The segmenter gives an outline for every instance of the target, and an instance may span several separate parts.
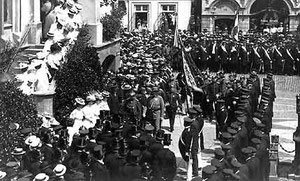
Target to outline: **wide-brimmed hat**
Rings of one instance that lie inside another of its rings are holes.
[[[95,95],[88,95],[86,99],[87,102],[96,101],[96,99]]]
[[[56,176],[61,176],[65,174],[67,169],[65,165],[61,164],[57,164],[53,170],[53,172],[54,172]]]
[[[84,99],[83,99],[79,97],[77,98],[75,98],[75,102],[80,105],[85,105],[85,103]]]
[[[14,155],[18,156],[16,155],[21,155],[25,154],[25,150],[24,152],[23,148],[20,148],[16,147],[12,153],[10,154]]]
[[[2,179],[8,174],[6,172],[0,171],[0,179]]]
[[[34,135],[32,135],[30,136],[25,139],[25,144],[28,145],[29,145],[36,139],[38,138]]]
[[[33,180],[34,181],[48,181],[49,180],[49,176],[44,173],[41,173],[37,174]]]

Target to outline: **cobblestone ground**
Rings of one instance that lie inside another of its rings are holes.
[[[300,93],[300,77],[292,76],[275,76],[274,78],[276,85],[276,93],[277,97],[274,104],[274,108],[273,127],[270,135],[279,135],[279,142],[287,151],[291,151],[295,149],[295,145],[293,141],[293,133],[296,129],[298,124],[298,116],[296,113],[296,102],[295,97],[297,93]],[[218,147],[220,147],[220,143],[215,140],[215,124],[205,121],[204,130],[205,150],[198,153],[199,165],[199,173],[201,177],[201,170],[204,166],[209,165],[211,160],[213,156],[213,150]],[[183,115],[177,115],[175,123],[175,129],[172,135],[172,145],[170,145],[170,149],[176,153],[177,161],[178,173],[175,180],[186,180],[186,175],[187,165],[182,159],[178,147],[178,141],[181,133],[183,129]],[[279,158],[280,162],[291,162],[294,158],[294,153],[288,153],[279,146]],[[162,124],[163,129],[168,130],[169,126],[169,120],[164,120]],[[261,78],[265,76],[260,76]]]

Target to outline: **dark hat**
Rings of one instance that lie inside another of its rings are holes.
[[[256,111],[253,115],[253,117],[255,117],[259,119],[261,119],[263,117],[261,113],[257,112]]]
[[[218,148],[216,148],[214,152],[215,158],[219,160],[223,159],[225,155],[225,153],[222,149]]]
[[[130,157],[131,157],[133,162],[136,163],[140,162],[139,161],[139,159],[141,155],[141,151],[137,149],[135,149],[130,152]]]
[[[60,131],[63,127],[62,125],[58,125],[54,127],[53,126],[53,131],[58,132],[56,131]]]
[[[247,147],[243,148],[242,147],[241,151],[246,157],[250,157],[252,154],[252,149],[251,149]]]
[[[262,143],[260,139],[256,138],[252,138],[251,141],[253,144],[251,144],[255,147],[260,144]]]
[[[221,134],[222,138],[222,142],[226,144],[227,143],[231,141],[232,141],[233,138],[231,134],[227,132],[222,132]]]
[[[103,157],[103,146],[102,145],[98,145],[96,146],[95,146],[93,150],[94,156],[98,159],[102,159]]]
[[[245,123],[247,119],[247,117],[245,116],[238,116],[237,118],[237,122],[238,121],[242,123]]]
[[[32,128],[23,128],[20,132],[22,133],[20,134],[27,135],[32,132]]]
[[[161,141],[164,139],[164,132],[165,134],[164,130],[161,130],[161,129],[157,131],[156,136],[156,140]]]
[[[89,132],[89,130],[87,129],[83,129],[79,130],[80,137],[83,137],[88,136]]]
[[[255,153],[257,150],[257,149],[251,146],[246,147],[248,148],[253,152],[251,153]]]
[[[184,117],[184,122],[191,123],[194,121],[192,119],[188,117]]]
[[[228,127],[227,130],[227,132],[231,134],[233,136],[237,134],[237,130],[236,130],[232,128]]]
[[[225,178],[230,178],[233,173],[233,170],[231,169],[225,168],[227,169],[223,169],[222,171],[223,173]]]
[[[239,122],[232,122],[230,125],[230,127],[236,130],[238,130],[240,127]]]
[[[200,106],[198,105],[194,105],[193,107],[198,113],[202,113],[202,110]]]
[[[226,143],[228,144],[221,143],[221,147],[224,152],[226,152],[232,148],[231,144]]]
[[[87,141],[85,137],[79,137],[77,143],[77,145],[76,146],[81,149],[85,148],[87,145]]]
[[[198,112],[193,108],[189,108],[188,110],[188,114],[198,114]]]
[[[235,113],[234,114],[238,116],[239,115],[244,115],[245,113],[243,111],[237,110],[233,112]]]
[[[207,166],[205,166],[202,170],[202,179],[206,179],[210,178],[212,174],[214,174],[216,170],[217,170],[215,166],[209,165]]]
[[[255,137],[259,139],[261,139],[263,136],[263,132],[260,130],[254,130],[253,134],[254,136]]]
[[[221,168],[222,166],[220,160],[219,160],[215,158],[214,157],[211,161],[211,165],[216,167],[217,168]]]
[[[164,135],[164,139],[163,144],[169,146],[170,145],[172,140],[171,139],[171,134],[167,134],[169,133],[165,134]]]
[[[262,123],[256,123],[257,128],[262,131],[264,131],[265,127],[266,126]]]
[[[233,167],[238,168],[239,168],[243,165],[235,158],[233,158],[230,163]]]
[[[146,124],[145,129],[145,131],[151,132],[152,131],[155,129],[154,126],[153,126],[150,124]]]

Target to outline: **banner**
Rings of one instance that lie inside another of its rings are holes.
[[[184,51],[182,51],[183,63],[183,67],[186,80],[187,85],[190,87],[197,87],[197,85],[193,75],[189,66],[188,62],[186,60]]]
[[[238,10],[237,10],[235,15],[234,26],[231,33],[233,38],[237,41],[238,41],[238,35],[239,29],[238,25],[239,23]]]

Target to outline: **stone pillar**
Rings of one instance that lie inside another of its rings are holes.
[[[100,19],[102,15],[100,5],[100,0],[79,0],[79,4],[80,2],[83,6],[82,14],[83,20],[88,26],[90,30],[91,37],[91,41],[90,43],[96,46],[102,44],[103,40],[103,32],[102,34],[103,27],[101,21],[100,23]]]
[[[0,40],[2,35],[3,35],[4,29],[4,1],[2,0],[0,0]]]
[[[53,99],[55,92],[51,92],[43,93],[35,92],[37,93],[33,93],[35,104],[36,102],[37,110],[39,115],[45,115],[45,113],[50,114],[52,117],[53,115]]]

